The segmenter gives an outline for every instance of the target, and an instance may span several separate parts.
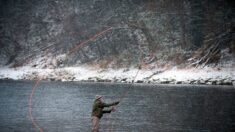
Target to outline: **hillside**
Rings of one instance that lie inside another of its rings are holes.
[[[155,72],[160,73],[174,69],[184,70],[195,69],[197,74],[198,71],[205,71],[208,67],[212,73],[218,71],[222,80],[225,76],[233,82],[235,74],[231,73],[235,66],[235,25],[234,2],[231,0],[207,0],[203,1],[191,0],[117,0],[113,1],[107,0],[73,0],[69,1],[63,0],[49,0],[45,1],[33,0],[30,1],[26,0],[2,0],[0,4],[0,64],[2,68],[16,68],[20,69],[26,67],[29,69],[40,69],[55,70],[59,68],[79,67],[87,69],[92,68],[97,70],[95,71],[112,70],[116,71],[124,69],[137,69],[141,66],[142,70],[154,72],[149,75],[150,77]],[[2,70],[1,74],[5,79],[6,75]],[[15,69],[11,69],[14,73]]]

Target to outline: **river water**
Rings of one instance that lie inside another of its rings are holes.
[[[137,84],[133,85],[127,84],[97,83],[62,82],[40,82],[34,94],[33,98],[32,115],[39,126],[46,132],[91,132],[91,121],[90,116],[93,102],[96,94],[103,95],[106,102],[111,102],[120,98],[128,88],[128,93],[118,107],[116,112],[104,115],[100,122],[100,131],[103,132],[174,132],[229,132],[235,130],[235,88],[232,86],[198,86],[176,85],[149,85]],[[35,82],[29,81],[0,81],[0,132],[35,132],[39,130],[34,127],[29,118],[28,109],[29,98],[32,91],[33,86]]]

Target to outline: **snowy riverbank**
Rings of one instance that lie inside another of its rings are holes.
[[[85,66],[79,67],[72,67],[53,69],[42,69],[25,66],[25,67],[16,68],[12,68],[4,67],[0,68],[0,79],[4,80],[8,79],[19,80],[35,80],[39,79],[53,81],[73,81],[96,82],[115,82],[130,83],[134,80],[137,83],[145,83],[168,84],[194,84],[217,85],[235,85],[235,70],[232,68],[214,68],[192,69],[194,68],[188,69],[183,69],[185,70],[174,68],[166,70],[162,69],[156,69],[150,70],[142,69],[138,72],[137,68],[115,69],[103,69]],[[134,77],[138,73],[137,77]]]

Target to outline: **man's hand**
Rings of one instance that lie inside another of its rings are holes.
[[[116,111],[115,107],[112,107],[111,110],[111,112],[115,112]]]

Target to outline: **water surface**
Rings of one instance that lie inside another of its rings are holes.
[[[45,132],[87,132],[91,131],[91,125],[90,116],[95,94],[102,94],[106,102],[110,102],[118,99],[129,89],[128,93],[118,107],[116,112],[111,115],[105,115],[101,120],[101,132],[107,132],[111,130],[114,132],[172,132],[176,131],[181,132],[227,132],[235,130],[235,89],[231,86],[200,86],[166,85],[145,85],[141,84],[130,86],[130,84],[93,83],[63,82],[40,82],[33,97],[33,115],[36,121]],[[25,132],[38,131],[32,124],[29,118],[28,111],[28,104],[30,93],[35,82],[29,81],[0,81],[0,132]]]

